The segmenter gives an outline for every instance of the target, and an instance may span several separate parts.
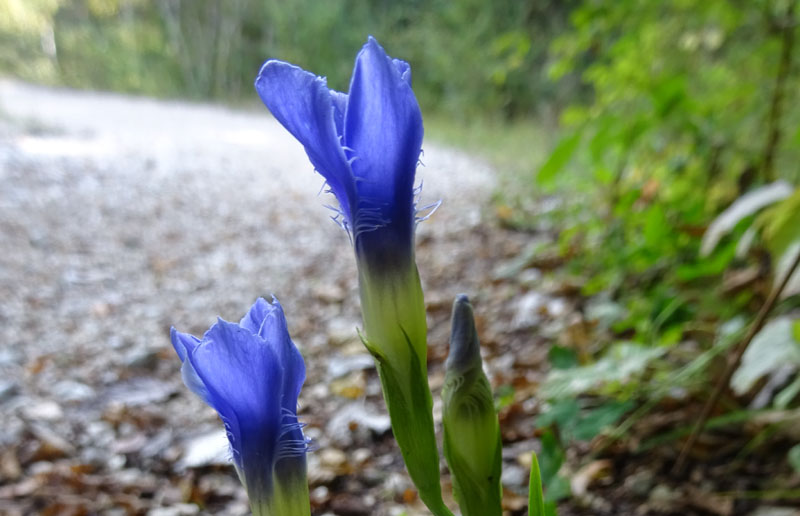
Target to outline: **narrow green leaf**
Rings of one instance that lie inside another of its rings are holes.
[[[409,355],[412,363],[407,364],[407,384],[410,390],[404,389],[402,378],[392,364],[382,360],[379,354],[373,353],[381,382],[384,397],[389,413],[393,432],[400,448],[408,472],[419,492],[420,498],[435,516],[453,516],[442,500],[439,478],[439,456],[434,431],[431,394],[428,388],[427,379],[423,377],[416,354],[412,351]],[[376,348],[368,346],[371,351]]]
[[[543,483],[547,485],[556,477],[562,465],[565,458],[565,454],[558,442],[555,435],[552,431],[548,430],[543,433],[541,437],[542,449],[542,461],[541,474]]]
[[[529,495],[528,516],[545,516],[544,500],[541,474],[536,453],[532,451],[532,459],[529,483]]]
[[[797,376],[794,381],[780,391],[774,398],[773,404],[776,409],[783,410],[787,408],[791,402],[800,392],[800,376]]]
[[[552,182],[555,177],[567,164],[571,159],[577,148],[581,138],[581,132],[576,132],[561,139],[546,161],[539,169],[536,177],[538,182],[542,184],[548,184]]]

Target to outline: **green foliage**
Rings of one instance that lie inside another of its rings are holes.
[[[556,81],[577,73],[593,94],[579,98],[560,113],[560,130],[549,155],[536,166],[533,198],[543,191],[563,199],[558,208],[534,220],[518,216],[510,219],[524,228],[549,224],[561,229],[558,239],[547,252],[564,255],[567,264],[558,274],[581,281],[587,319],[599,322],[585,345],[570,353],[568,339],[550,349],[551,370],[539,393],[549,401],[536,423],[561,439],[550,442],[561,447],[602,434],[618,440],[675,389],[704,400],[717,372],[712,366],[742,334],[743,320],[752,320],[770,289],[776,287],[800,247],[800,168],[800,139],[796,129],[800,124],[800,75],[797,68],[800,40],[800,5],[788,0],[690,0],[601,2],[586,0],[570,14],[571,28],[553,41],[549,75]],[[737,392],[744,394],[763,377],[796,363],[796,318],[790,308],[798,306],[796,296],[777,308],[783,314],[756,337],[732,383]],[[781,410],[797,403],[800,381],[792,381],[774,394],[773,406]],[[800,275],[784,290],[784,299],[800,293]],[[733,272],[757,271],[741,284],[731,280]],[[727,425],[754,417],[755,411],[739,411],[740,419],[723,419]],[[514,207],[524,212],[530,204],[523,195]]]
[[[536,423],[539,428],[552,426],[558,429],[560,437],[567,441],[588,441],[601,434],[612,426],[627,412],[633,407],[631,402],[621,402],[613,400],[605,402],[594,408],[589,408],[583,403],[574,398],[557,400],[542,414],[538,417]]]
[[[800,236],[799,194],[783,181],[780,196],[742,198],[717,228],[708,226],[717,213],[756,185],[774,181],[766,164],[771,161],[779,175],[789,182],[799,180],[800,141],[790,138],[765,138],[776,127],[780,136],[800,122],[800,105],[794,95],[800,88],[798,73],[781,74],[782,55],[796,53],[786,31],[797,31],[797,13],[789,9],[790,3],[779,1],[742,2],[686,0],[659,1],[625,0],[612,3],[586,1],[571,13],[572,30],[555,39],[550,74],[555,79],[578,71],[594,93],[590,103],[577,102],[562,112],[563,136],[537,172],[538,185],[570,191],[554,221],[564,227],[556,249],[570,257],[565,274],[586,278],[582,290],[587,297],[602,293],[621,307],[626,316],[613,324],[611,330],[645,346],[671,346],[680,343],[689,327],[698,320],[725,320],[748,310],[752,295],[746,292],[733,297],[709,285],[718,285],[726,269],[746,263],[748,247],[736,245],[760,209],[774,202],[755,219],[762,243],[777,261]],[[583,372],[613,375],[619,370],[595,371],[608,361],[602,358]],[[708,233],[701,257],[701,238],[708,227]],[[775,108],[775,91],[785,92]],[[575,380],[596,382],[591,374]],[[553,378],[570,376],[556,371]]]
[[[536,453],[534,451],[531,455],[531,468],[529,482],[529,491],[528,516],[545,516],[545,506],[541,474]]]
[[[562,447],[559,443],[555,434],[550,431],[546,431],[541,435],[542,450],[539,456],[539,461],[542,485],[544,486],[545,512],[554,511],[556,502],[570,495],[570,488],[568,480],[559,473],[565,459],[565,453]]]
[[[773,256],[780,257],[786,252],[790,245],[800,240],[800,188],[797,188],[792,195],[768,208],[759,218],[756,223],[762,230],[762,237]]]
[[[397,2],[342,0],[294,0],[290,3],[279,0],[168,0],[151,3],[143,0],[10,0],[0,6],[0,71],[32,79],[83,87],[159,95],[232,100],[253,98],[252,84],[261,64],[268,58],[280,58],[326,75],[331,86],[346,91],[355,54],[370,33],[377,37],[390,53],[412,62],[417,94],[424,105],[458,119],[487,114],[508,118],[534,114],[547,102],[565,102],[575,85],[557,87],[545,77],[549,40],[566,26],[568,13],[578,0],[533,2],[464,0],[458,2],[405,0]]]
[[[557,174],[565,167],[576,151],[580,142],[581,132],[575,132],[561,140],[545,162],[538,171],[537,180],[541,183],[551,183]]]

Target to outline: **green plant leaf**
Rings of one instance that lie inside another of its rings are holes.
[[[612,400],[592,410],[583,411],[575,422],[572,429],[572,437],[577,440],[587,441],[592,439],[614,424],[627,412],[633,407],[633,402],[621,402]]]
[[[548,408],[538,415],[536,419],[536,428],[543,428],[555,424],[563,428],[569,427],[578,417],[580,410],[580,405],[576,399],[570,398],[569,399],[559,400],[548,406]]]
[[[783,256],[791,244],[800,240],[800,188],[797,188],[789,197],[765,210],[757,219],[755,225],[761,229],[763,238],[773,257]]]
[[[544,486],[548,486],[557,475],[563,463],[565,456],[564,451],[559,444],[553,432],[548,430],[542,434],[541,438],[542,450],[539,456],[540,474]]]
[[[774,405],[776,409],[782,410],[787,408],[791,402],[800,392],[800,375],[794,379],[794,381],[780,391],[774,398]]]
[[[581,139],[581,131],[576,132],[561,139],[553,151],[545,162],[539,169],[536,176],[537,181],[541,184],[551,184],[555,177],[567,164],[571,159],[575,152]]]
[[[557,345],[552,345],[548,352],[548,359],[552,367],[556,369],[568,369],[578,365],[578,358],[576,353],[572,349]]]
[[[532,451],[532,458],[529,482],[529,493],[528,516],[545,516],[545,512],[543,490],[542,479],[537,457],[536,453]]]
[[[540,390],[540,394],[545,398],[553,400],[571,397],[599,388],[605,384],[612,382],[619,382],[624,383],[643,373],[650,362],[664,353],[666,349],[661,347],[653,348],[643,346],[628,342],[616,343],[601,359],[590,365],[568,369],[550,371]]]
[[[412,344],[408,342],[410,352],[411,362],[407,368],[411,376],[401,376],[393,365],[384,359],[378,350],[362,336],[362,340],[367,348],[373,354],[381,383],[384,397],[389,413],[393,432],[400,448],[406,467],[425,505],[437,516],[453,516],[442,500],[439,478],[439,456],[434,431],[431,394],[428,388],[427,379],[422,374],[417,357],[413,350]],[[404,379],[411,389],[404,389]]]
[[[800,238],[798,240],[789,245],[778,259],[775,268],[775,272],[773,280],[773,288],[778,288],[790,271],[789,270],[800,251]],[[800,269],[796,269],[792,274],[781,293],[781,300],[800,293]]]

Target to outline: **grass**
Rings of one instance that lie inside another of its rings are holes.
[[[552,142],[552,131],[547,131],[543,124],[533,119],[525,119],[511,122],[492,118],[475,119],[467,121],[454,120],[441,114],[431,114],[425,113],[426,136],[434,141],[456,147],[486,159],[498,172],[501,190],[505,191],[505,186],[513,186],[520,182],[528,185],[532,185],[538,167],[546,156]]]

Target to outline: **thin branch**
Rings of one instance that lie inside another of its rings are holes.
[[[781,135],[781,123],[783,102],[785,95],[786,83],[790,73],[795,40],[795,23],[794,16],[796,1],[793,1],[788,7],[784,17],[782,26],[781,55],[773,92],[768,121],[768,135],[764,150],[762,166],[762,178],[768,182],[774,181],[774,162]]]
[[[773,289],[744,338],[737,345],[724,373],[716,385],[714,390],[705,405],[699,419],[693,429],[689,438],[683,447],[679,456],[673,468],[673,474],[680,474],[683,470],[688,455],[694,446],[706,423],[717,404],[722,393],[728,385],[733,374],[738,367],[745,351],[755,336],[763,327],[770,312],[778,300],[793,274],[800,264],[800,252],[799,251],[787,272],[777,287]]]

